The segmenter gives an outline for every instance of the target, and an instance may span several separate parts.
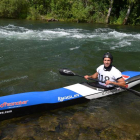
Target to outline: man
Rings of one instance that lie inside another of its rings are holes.
[[[97,78],[101,81],[102,81],[105,83],[99,82],[99,84],[109,88],[109,87],[113,87],[114,84],[115,85],[121,86],[125,87],[126,85],[125,81],[122,77],[122,75],[120,71],[116,68],[113,66],[112,65],[113,60],[113,56],[108,52],[104,54],[103,57],[103,65],[102,65],[97,68],[97,72],[94,74],[90,76],[87,75],[83,77],[88,80],[90,78],[96,79]],[[113,85],[111,85],[112,83]]]

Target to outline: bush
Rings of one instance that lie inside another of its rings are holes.
[[[85,21],[87,16],[87,12],[85,8],[84,7],[82,2],[79,2],[75,1],[72,6],[72,14],[73,18],[77,20],[77,22],[81,21]]]
[[[119,18],[112,23],[119,25],[122,25],[126,15],[127,10],[126,9],[122,9],[120,12]]]
[[[30,7],[29,12],[27,19],[36,20],[40,19],[40,15],[38,11],[38,10],[33,7]]]
[[[22,0],[1,0],[0,3],[0,17],[5,18],[26,18],[27,16],[29,5],[28,1]]]

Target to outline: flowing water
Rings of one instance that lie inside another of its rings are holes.
[[[68,68],[81,75],[92,74],[96,71],[96,69],[102,62],[102,55],[108,51],[112,53],[114,57],[113,64],[122,71],[127,70],[140,71],[140,27],[126,26],[115,26],[98,24],[76,23],[67,23],[59,22],[49,23],[37,21],[5,20],[0,20],[0,96],[32,91],[44,91],[58,88],[85,81],[84,79],[76,77],[65,77],[60,75],[58,71],[61,68]],[[71,140],[104,139],[108,140],[119,139],[140,139],[140,97],[128,92],[124,92],[119,94],[98,99],[85,103],[50,111],[47,111],[0,122],[0,139],[5,140],[48,140],[67,139]],[[138,86],[133,89],[140,91],[140,86]]]

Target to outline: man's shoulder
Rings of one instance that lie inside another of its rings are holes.
[[[112,71],[115,72],[120,72],[121,73],[119,69],[118,69],[114,66],[112,66]]]
[[[98,66],[96,70],[97,70],[98,73],[102,68],[103,70],[104,65],[99,65],[101,66]]]
[[[112,66],[112,69],[115,70],[120,70],[114,66]]]
[[[104,66],[105,65],[102,65],[98,66],[98,68],[103,68]]]

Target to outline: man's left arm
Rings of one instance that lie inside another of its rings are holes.
[[[108,80],[107,82],[106,80],[106,85],[112,84],[124,87],[126,87],[126,83],[124,79],[121,77],[121,78],[116,81],[118,82],[113,82]]]

